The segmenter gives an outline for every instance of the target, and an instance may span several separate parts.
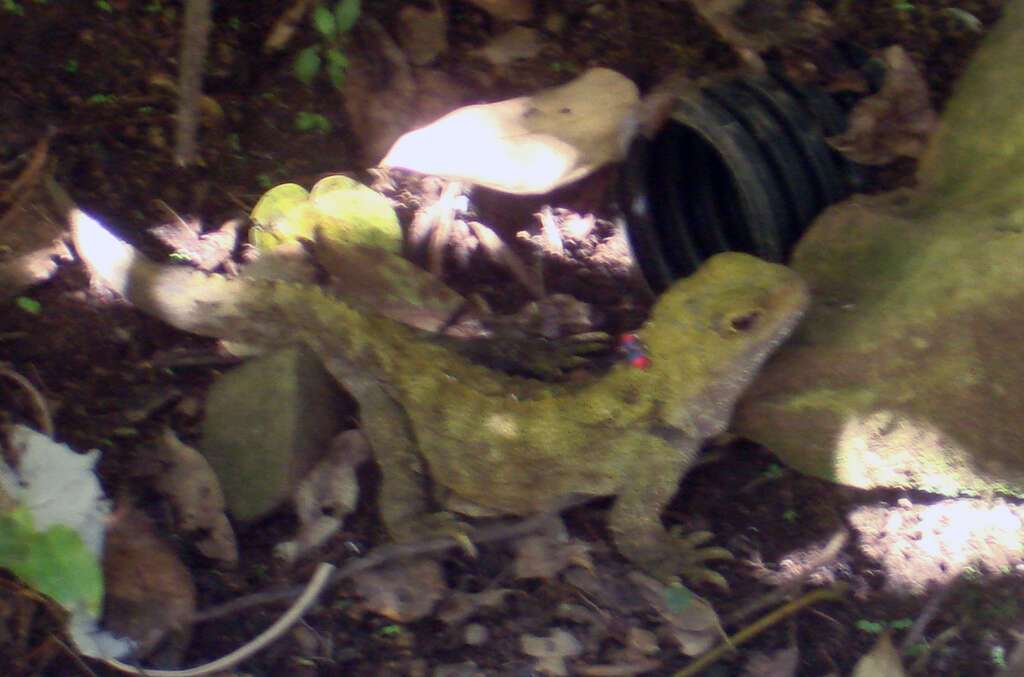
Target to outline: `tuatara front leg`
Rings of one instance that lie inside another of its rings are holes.
[[[405,411],[383,383],[365,370],[338,356],[325,360],[325,367],[359,404],[360,429],[369,441],[381,473],[379,504],[380,515],[390,533],[400,539],[409,539],[421,535],[418,526],[431,509],[427,484],[426,470],[416,448],[415,436]]]
[[[697,440],[680,435],[671,444],[658,435],[636,432],[617,443],[625,454],[635,454],[634,458],[643,460],[632,467],[629,477],[624,478],[625,484],[619,491],[611,512],[609,525],[616,547],[621,553],[644,569],[663,580],[679,574],[692,582],[709,582],[724,587],[729,587],[722,575],[702,565],[706,560],[731,558],[730,552],[718,547],[702,548],[697,547],[710,535],[698,533],[681,538],[667,531],[662,524],[660,515],[678,490],[680,481],[695,464],[699,448]]]

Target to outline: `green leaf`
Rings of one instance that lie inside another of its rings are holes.
[[[344,87],[345,81],[345,71],[348,67],[349,61],[345,54],[338,50],[333,48],[326,51],[326,61],[325,72],[335,88],[340,90]]]
[[[361,11],[361,4],[360,0],[340,0],[335,7],[335,21],[338,33],[343,33],[349,31],[358,19]]]
[[[316,46],[312,46],[305,49],[298,54],[293,65],[293,71],[297,79],[307,85],[311,85],[320,69],[321,59]]]
[[[302,111],[296,114],[295,125],[298,130],[304,132],[316,132],[324,134],[330,131],[331,127],[331,123],[327,118],[320,114]]]
[[[313,24],[317,31],[323,36],[327,38],[334,38],[336,29],[335,22],[335,16],[327,8],[322,5],[318,5],[313,9],[312,20]]]
[[[37,300],[27,297],[22,296],[17,298],[16,301],[17,306],[23,310],[31,314],[39,314],[41,310],[41,305]]]
[[[0,566],[7,568],[25,583],[51,598],[67,610],[81,604],[96,618],[100,613],[103,594],[102,573],[98,562],[74,530],[64,525],[55,525],[42,532],[35,531],[27,508],[20,508],[0,517]]]
[[[680,614],[693,604],[694,594],[686,587],[678,583],[675,583],[665,588],[664,597],[664,601],[667,608],[673,613]]]

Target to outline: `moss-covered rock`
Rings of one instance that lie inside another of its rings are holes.
[[[1024,494],[1024,305],[1024,87],[1024,64],[1020,47],[1024,42],[1024,0],[1015,0],[976,54],[949,103],[920,172],[921,186],[913,191],[873,197],[859,196],[825,211],[798,246],[791,263],[811,285],[815,299],[803,327],[775,357],[739,405],[733,429],[765,444],[787,463],[800,470],[860,487],[905,486],[951,494],[995,489]]]

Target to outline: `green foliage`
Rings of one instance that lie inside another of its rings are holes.
[[[41,304],[34,299],[22,296],[16,299],[16,305],[27,313],[38,315],[41,311]]]
[[[855,627],[860,630],[872,634],[881,634],[885,628],[885,624],[880,622],[865,620],[856,620]]]
[[[693,604],[694,594],[686,587],[679,583],[675,583],[665,588],[664,599],[667,608],[670,612],[678,614],[684,612]]]
[[[345,71],[348,65],[348,59],[340,48],[346,33],[353,27],[361,11],[361,0],[339,0],[331,10],[325,3],[320,2],[314,7],[310,21],[321,38],[319,42],[300,51],[293,63],[293,72],[296,78],[307,85],[311,85],[322,71],[335,88],[341,89],[345,82]]]
[[[990,658],[992,662],[997,668],[1003,669],[1007,668],[1006,653],[1005,647],[1001,645],[996,645],[991,647],[990,652]]]
[[[68,59],[64,65],[64,70],[70,74],[74,74],[78,72],[80,68],[80,63],[75,59]]]
[[[96,0],[95,5],[99,10],[106,12],[113,12],[113,8],[111,4],[106,0]]]
[[[295,125],[296,129],[303,132],[311,132],[325,134],[331,130],[331,122],[324,116],[317,113],[303,111],[296,114]]]
[[[909,619],[898,619],[893,621],[880,621],[860,620],[855,622],[855,627],[860,630],[868,633],[877,635],[887,630],[903,630],[912,626],[913,622]]]
[[[101,567],[76,532],[65,525],[54,525],[43,531],[37,531],[28,508],[21,507],[0,516],[0,567],[8,569],[24,582],[40,592],[48,596],[65,608],[71,609],[81,604],[95,617],[99,615],[103,591]]]
[[[335,6],[334,10],[336,29],[341,33],[347,32],[353,27],[359,16],[361,9],[361,4],[360,0],[340,0]]]
[[[116,96],[112,94],[97,93],[88,97],[85,101],[89,104],[104,105],[116,102]]]
[[[317,45],[306,48],[297,55],[293,65],[293,71],[296,78],[307,85],[311,85],[319,72],[322,60],[319,53],[321,45]]]
[[[24,8],[14,0],[0,0],[0,7],[7,12],[19,16],[24,16]]]

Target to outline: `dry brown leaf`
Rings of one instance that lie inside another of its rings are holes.
[[[407,623],[422,619],[431,614],[437,603],[448,591],[439,565],[435,560],[421,559],[413,561],[401,561],[362,573],[354,577],[355,592],[362,598],[362,605],[367,610],[401,623]]]
[[[681,585],[667,586],[652,578],[634,570],[628,576],[629,580],[637,585],[649,603],[663,618],[672,637],[685,655],[694,656],[704,652],[713,646],[722,634],[720,621],[713,607]]]
[[[756,652],[752,654],[747,662],[743,673],[744,677],[794,677],[799,666],[799,651],[796,646],[770,653]]]
[[[884,51],[883,58],[887,68],[882,88],[879,92],[860,101],[849,114],[846,132],[828,141],[831,145],[852,161],[870,165],[886,164],[900,157],[918,158],[923,152],[937,120],[937,114],[931,105],[929,89],[922,75],[901,46],[891,46]]]
[[[438,619],[448,624],[453,625],[461,622],[476,614],[481,609],[502,607],[507,596],[515,592],[514,590],[505,588],[486,590],[479,593],[469,593],[454,591],[443,603],[437,614]]]
[[[225,502],[218,480],[207,460],[195,449],[181,442],[170,429],[166,429],[158,447],[155,451],[162,466],[154,481],[154,487],[171,502],[174,507],[178,530],[185,532],[204,532],[195,544],[201,553],[227,567],[236,566],[238,559],[237,544],[233,530],[225,514]]]
[[[361,432],[353,429],[338,434],[331,442],[331,447],[327,453],[297,485],[294,496],[296,512],[301,524],[295,541],[280,544],[276,550],[278,555],[291,562],[321,544],[340,529],[345,517],[352,513],[358,505],[359,488],[356,472],[359,466],[371,458],[371,451],[369,443]]]
[[[567,631],[559,628],[552,631],[548,637],[525,635],[520,637],[521,650],[526,654],[536,659],[534,669],[537,673],[546,675],[563,676],[570,674],[565,661],[581,654],[583,650],[583,646],[575,636]]]
[[[519,579],[530,578],[552,579],[568,566],[580,566],[590,569],[594,567],[589,555],[589,545],[576,539],[568,540],[563,533],[559,535],[541,534],[527,537],[514,543],[515,559],[513,564],[515,577]]]
[[[178,651],[184,649],[191,634],[191,627],[188,620],[195,611],[196,591],[191,575],[172,549],[161,539],[149,519],[139,511],[129,508],[121,508],[110,517],[106,534],[103,559],[105,594],[103,626],[118,635],[132,638],[138,645],[137,656],[146,656],[166,640]]]
[[[869,653],[862,657],[857,663],[851,677],[905,677],[905,673],[902,667],[898,652],[893,645],[888,633],[884,633],[877,641]]]

